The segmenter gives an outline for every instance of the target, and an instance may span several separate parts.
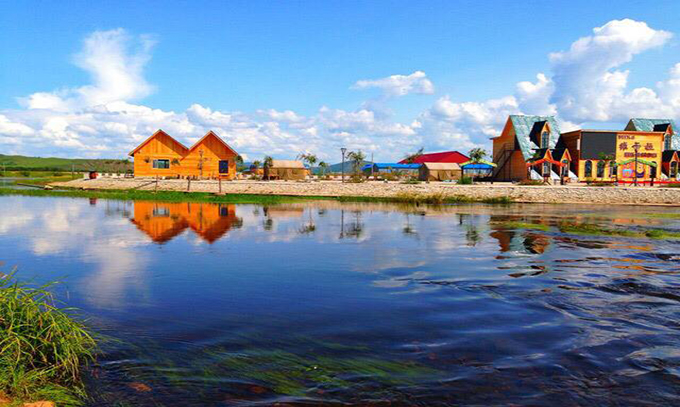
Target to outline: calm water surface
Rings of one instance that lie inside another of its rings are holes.
[[[0,197],[0,271],[7,272],[17,266],[19,278],[39,282],[62,280],[59,297],[82,310],[92,327],[106,337],[101,358],[86,376],[93,405],[241,406],[256,405],[667,405],[680,404],[680,247],[678,241],[563,234],[556,226],[561,222],[594,222],[607,227],[680,229],[680,221],[668,216],[674,210],[657,208],[526,205],[497,206],[473,205],[426,208],[328,203],[271,206],[136,202],[56,198]],[[525,229],[508,221],[542,223],[545,230]]]

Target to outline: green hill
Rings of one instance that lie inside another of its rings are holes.
[[[16,155],[4,155],[0,154],[0,170],[5,169],[8,171],[19,171],[23,170],[42,171],[70,171],[73,169],[76,171],[95,170],[109,172],[121,172],[132,168],[132,164],[125,160],[103,159],[73,159],[50,157],[31,157]]]

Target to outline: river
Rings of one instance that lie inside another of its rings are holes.
[[[144,202],[0,196],[0,272],[17,269],[17,278],[36,282],[61,281],[56,294],[68,305],[78,307],[90,326],[105,338],[98,361],[85,375],[92,406],[119,405],[213,406],[279,405],[676,405],[680,403],[680,250],[679,240],[570,234],[559,231],[562,222],[584,222],[610,228],[680,230],[680,211],[665,208],[558,205],[462,205],[423,207],[325,202],[271,206]]]

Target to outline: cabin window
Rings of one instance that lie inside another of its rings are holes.
[[[610,178],[616,178],[617,176],[617,164],[615,163],[611,163],[609,168]]]
[[[664,150],[670,150],[672,149],[671,144],[672,138],[670,134],[666,134],[664,137]]]
[[[656,174],[657,170],[655,166],[654,168],[653,165],[650,169],[650,178],[654,179],[656,178]]]
[[[155,217],[168,217],[170,216],[170,212],[168,207],[154,207],[152,212],[152,216]]]
[[[568,177],[569,175],[569,161],[567,160],[562,160],[563,167],[562,168],[562,174],[564,177]]]
[[[585,162],[584,171],[584,177],[588,178],[591,177],[592,177],[592,163],[591,161],[587,161]]]
[[[678,162],[676,161],[672,161],[670,164],[670,177],[674,178],[677,176],[678,168]]]
[[[549,148],[549,132],[545,131],[541,134],[541,148]]]
[[[154,159],[153,162],[153,168],[156,169],[169,169],[170,167],[170,160],[166,159]]]
[[[227,160],[223,160],[219,161],[219,173],[221,174],[225,174],[229,173],[229,161]]]
[[[597,177],[599,178],[603,178],[605,173],[605,162],[603,161],[598,161],[597,166]]]
[[[550,176],[551,170],[551,166],[549,162],[544,162],[543,165],[543,176]]]

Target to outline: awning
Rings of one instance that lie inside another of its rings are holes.
[[[469,160],[459,165],[462,167],[472,165],[485,165],[493,167],[495,167],[498,165],[494,163],[484,160],[475,161]]]
[[[652,161],[644,160],[646,159],[637,158],[637,162],[640,163],[653,167],[657,167],[657,163]],[[625,165],[630,163],[636,161],[635,158],[631,158],[626,160],[615,163],[618,165]]]
[[[545,163],[543,162],[548,162],[554,165],[556,165],[560,167],[566,166],[567,164],[548,158],[542,158],[542,159],[534,161],[530,161],[526,163],[526,166],[529,167],[539,165]]]

